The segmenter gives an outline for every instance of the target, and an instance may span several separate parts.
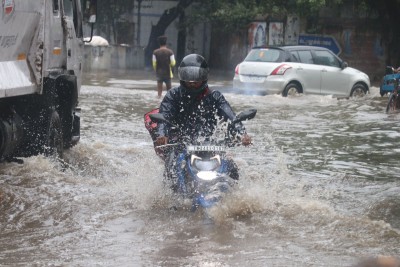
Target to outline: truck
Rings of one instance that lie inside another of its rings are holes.
[[[96,0],[2,0],[0,15],[0,162],[16,160],[21,161],[20,157],[25,157],[41,154],[48,156],[62,157],[63,151],[77,144],[80,138],[80,116],[79,97],[82,77],[84,37],[83,32],[84,27],[91,27],[91,36],[93,32],[93,25],[96,19]]]

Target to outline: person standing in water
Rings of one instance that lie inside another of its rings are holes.
[[[157,85],[158,97],[161,98],[162,94],[163,86],[165,82],[167,91],[171,88],[171,80],[173,77],[173,73],[172,69],[176,63],[173,51],[167,47],[167,36],[158,36],[158,42],[161,48],[154,50],[152,58],[152,66],[156,73]]]

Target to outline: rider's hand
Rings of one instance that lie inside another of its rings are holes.
[[[159,146],[168,144],[168,137],[164,136],[161,136],[157,137],[156,141],[156,145]]]
[[[250,145],[252,140],[251,141],[251,137],[247,134],[243,134],[241,138],[242,145],[247,146],[249,146]]]

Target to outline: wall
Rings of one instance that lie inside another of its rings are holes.
[[[380,33],[367,27],[360,26],[361,23],[365,24],[365,20],[361,21],[354,19],[341,19],[339,24],[338,20],[327,19],[322,20],[325,27],[325,33],[334,36],[342,48],[342,52],[339,56],[344,60],[348,62],[350,66],[358,69],[368,74],[372,83],[377,84],[380,82],[385,72],[385,50],[381,43]]]
[[[209,62],[211,68],[225,70],[233,75],[235,66],[242,61],[254,44],[261,44],[278,45],[282,44],[289,45],[297,44],[299,34],[308,32],[310,27],[316,27],[316,32],[321,35],[329,35],[334,37],[343,51],[339,56],[352,66],[367,73],[374,84],[379,83],[385,71],[385,50],[380,44],[380,33],[365,26],[366,19],[353,19],[353,12],[351,7],[346,7],[342,11],[322,10],[318,21],[311,25],[303,18],[293,15],[288,16],[284,19],[276,19],[270,18],[250,24],[248,30],[236,30],[232,32],[223,32],[213,31],[208,24],[201,24],[192,29],[188,29],[185,50],[185,54],[194,53],[202,54]],[[139,35],[134,47],[112,46],[108,48],[85,48],[85,56],[88,62],[85,66],[85,70],[92,68],[102,69],[117,68],[131,68],[144,69],[144,57],[143,50],[148,41],[152,25],[156,24],[165,10],[177,5],[177,1],[163,1],[143,0],[140,16],[140,29],[135,29],[135,38]],[[178,40],[177,19],[167,29],[165,33],[168,37],[168,46],[176,53]],[[133,20],[137,28],[138,14],[137,5],[133,13]],[[192,5],[186,11],[188,15],[197,8]],[[261,36],[266,40],[260,40]],[[261,28],[258,33],[257,28]]]
[[[175,1],[165,1],[143,0],[141,5],[140,14],[138,10],[137,2],[135,1],[132,20],[135,28],[133,36],[135,38],[133,46],[124,46],[114,45],[107,47],[91,47],[85,46],[85,58],[84,71],[89,71],[92,69],[104,69],[114,68],[145,69],[144,56],[144,49],[148,43],[152,26],[158,22],[164,11],[176,6],[179,2]],[[186,38],[185,55],[192,53],[199,53],[209,60],[210,54],[211,29],[209,25],[205,23],[201,23],[192,28],[187,29]],[[165,35],[168,37],[167,46],[173,50],[176,57],[178,44],[178,28],[177,30],[178,18],[166,29]],[[196,5],[191,5],[185,11],[187,16],[196,11]],[[138,28],[138,22],[140,19],[140,28]]]
[[[135,3],[134,13],[133,11],[135,26],[135,37],[139,36],[139,40],[136,40],[135,46],[142,47],[147,46],[152,26],[156,24],[163,13],[166,10],[176,6],[178,2],[174,1],[161,1],[143,0],[141,6],[140,14],[138,11],[138,7]],[[176,51],[177,47],[178,32],[176,28],[177,20],[175,20],[166,30],[165,34],[168,38],[167,45],[174,51]],[[138,21],[140,18],[140,28],[138,28]]]
[[[142,48],[134,47],[123,46],[119,46],[111,45],[113,46],[103,47],[85,46],[84,51],[84,62],[83,71],[86,72],[96,70],[121,69],[144,69],[144,51]]]

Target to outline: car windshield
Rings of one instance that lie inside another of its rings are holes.
[[[255,49],[251,50],[245,59],[245,61],[250,61],[269,62],[279,62],[280,60],[282,51],[275,49]]]

